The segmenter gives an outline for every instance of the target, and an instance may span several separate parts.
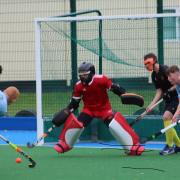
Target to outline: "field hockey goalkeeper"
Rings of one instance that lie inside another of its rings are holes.
[[[131,155],[141,155],[145,148],[139,144],[139,137],[133,129],[129,125],[124,118],[120,112],[113,112],[109,99],[107,91],[110,90],[121,98],[123,104],[133,104],[143,106],[144,101],[142,97],[138,95],[126,93],[125,89],[117,84],[112,83],[112,82],[107,76],[103,75],[99,75],[95,74],[95,66],[92,64],[87,62],[83,62],[79,67],[78,71],[80,80],[75,84],[73,95],[69,104],[66,108],[57,113],[54,117],[52,121],[58,127],[64,124],[62,131],[59,136],[59,142],[53,148],[59,153],[63,153],[68,151],[72,149],[76,141],[80,136],[86,126],[95,118],[101,119],[108,128],[111,133],[115,138],[124,148],[126,154]],[[77,119],[72,112],[76,110],[79,106],[81,99],[84,105],[82,110]]]

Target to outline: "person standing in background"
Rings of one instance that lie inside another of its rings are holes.
[[[168,66],[164,65],[161,65],[158,63],[156,55],[152,53],[151,53],[144,55],[144,65],[147,70],[151,72],[152,81],[156,89],[156,92],[153,99],[150,103],[146,110],[147,112],[151,112],[152,110],[153,105],[161,98],[163,98],[165,105],[163,116],[163,120],[164,126],[165,127],[169,126],[172,122],[173,115],[175,114],[178,104],[178,98],[177,93],[175,87],[168,80],[167,72]],[[180,152],[180,140],[175,129],[173,128],[172,128],[165,133],[166,139],[166,144],[164,148],[160,151],[160,155],[164,155],[173,154],[179,152]]]
[[[170,67],[169,67],[167,71],[168,79],[171,83],[172,85],[176,85],[176,90],[178,94],[178,97],[179,103],[176,111],[172,118],[173,123],[174,122],[177,122],[178,118],[178,117],[180,114],[180,68],[179,70],[178,66],[174,65]]]

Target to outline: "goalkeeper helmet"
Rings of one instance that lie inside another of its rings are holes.
[[[95,74],[95,66],[92,64],[87,62],[83,62],[82,65],[81,63],[78,69],[79,79],[80,77],[80,79],[83,84],[89,84],[87,83],[91,82],[92,79]]]

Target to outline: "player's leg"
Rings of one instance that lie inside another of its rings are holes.
[[[175,153],[180,152],[180,139],[177,133],[175,128],[173,128],[173,141],[175,145]],[[176,111],[177,107],[178,107],[179,101],[176,102],[172,101],[171,104],[170,108],[168,110],[172,113],[172,117]]]
[[[59,141],[54,147],[55,150],[59,153],[67,152],[68,151],[72,149],[75,143],[80,136],[86,126],[91,122],[92,118],[92,117],[87,114],[82,112],[78,117],[78,120],[71,112],[71,114],[66,121],[62,130],[61,134],[59,136]]]
[[[59,136],[59,141],[54,147],[55,150],[59,153],[63,153],[68,151],[71,150],[76,141],[79,137],[83,131],[84,128],[82,123],[78,121],[74,114],[72,112],[67,119],[61,132]]]
[[[166,144],[164,148],[160,151],[160,155],[166,155],[175,153],[174,149],[173,145],[174,146],[173,140],[174,128],[172,128],[166,132],[165,133],[166,140]],[[165,111],[165,113],[163,115],[163,119],[164,127],[165,127],[169,126],[172,122],[171,121],[172,115],[169,111]]]
[[[166,139],[166,146],[160,151],[160,155],[166,155],[175,153],[180,151],[180,140],[175,129],[176,128],[172,128],[165,133]],[[167,104],[166,103],[165,109],[165,113],[164,111],[163,117],[164,127],[165,127],[169,126],[172,122],[171,120],[173,116],[174,112],[175,113],[178,103],[172,103],[174,102]],[[176,147],[174,149],[174,145],[175,143]]]
[[[84,127],[86,127],[90,124],[93,119],[93,118],[90,112],[84,111],[80,113],[78,117],[78,121],[80,121],[82,123]]]
[[[125,149],[127,154],[130,155],[141,155],[144,150],[144,147],[139,144],[139,138],[137,134],[135,132],[129,125],[125,119],[120,112],[117,112],[111,120],[109,119],[108,119],[105,121],[104,121],[106,125],[108,124],[109,129],[111,133],[116,139],[124,148]]]

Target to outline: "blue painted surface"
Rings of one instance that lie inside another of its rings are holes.
[[[0,134],[2,135],[10,141],[15,144],[20,145],[26,145],[27,142],[34,142],[36,139],[36,131],[18,131],[10,130],[12,131],[4,130],[2,131],[1,129]],[[0,139],[0,144],[6,144],[5,142]]]
[[[35,132],[36,128],[36,118],[34,117],[0,117],[0,130],[28,130],[32,131],[34,130]]]
[[[122,149],[123,147],[119,145],[116,141],[100,142],[83,142],[81,141],[75,144],[76,149],[77,148],[101,148],[99,149],[103,148],[107,148]],[[158,150],[162,149],[164,147],[165,143],[163,142],[156,142],[152,141],[154,142],[150,142],[144,145],[145,147],[145,149]],[[53,147],[55,143],[46,143],[45,146],[52,147]]]
[[[93,142],[95,143],[91,142],[79,142],[74,146],[77,147],[82,148],[80,147],[89,148],[118,148],[122,149],[123,147],[119,145],[116,141],[112,141],[108,142]],[[149,143],[148,143],[144,145],[145,147],[145,149],[159,150],[163,148],[165,144],[161,142],[151,142]]]
[[[15,144],[20,145],[26,145],[28,141],[32,143],[36,141],[36,131],[18,131],[10,130],[12,131],[5,130],[1,130],[0,133],[2,135]],[[122,145],[121,147],[116,141],[100,142],[83,142],[79,141],[81,142],[76,143],[75,147],[82,148],[118,148],[122,149]],[[164,147],[164,143],[160,142],[150,142],[145,145],[145,148],[148,149],[158,150],[163,148]],[[50,146],[50,147],[54,146],[55,143],[48,143],[44,145],[46,146]],[[7,144],[1,140],[0,139],[0,144]]]

